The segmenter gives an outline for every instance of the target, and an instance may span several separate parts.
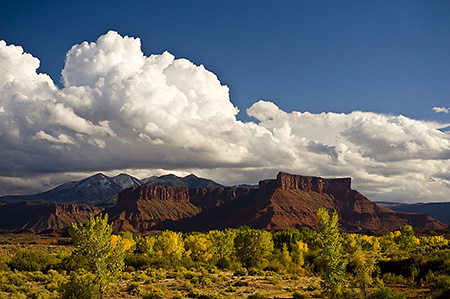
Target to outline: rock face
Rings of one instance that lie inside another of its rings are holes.
[[[342,230],[351,232],[372,230],[377,231],[391,231],[408,224],[419,228],[442,229],[447,226],[425,214],[400,213],[378,205],[368,199],[356,190],[351,190],[351,178],[335,179],[326,179],[318,177],[309,177],[279,173],[276,180],[262,181],[260,187],[268,197],[268,205],[264,212],[271,215],[270,220],[265,228],[275,230],[290,227],[307,226],[314,229],[318,229],[318,223],[314,211],[321,207],[337,211],[340,216],[340,225]]]
[[[32,230],[38,232],[46,230],[61,229],[69,227],[72,223],[85,222],[91,215],[95,215],[101,212],[101,208],[82,205],[70,204],[18,202],[0,205],[0,228],[11,230],[24,230],[22,229]]]
[[[190,230],[205,230],[205,228],[212,228],[217,226],[218,222],[217,216],[223,214],[222,209],[238,199],[242,199],[242,203],[253,189],[246,188],[227,187],[215,188],[189,188],[165,186],[149,186],[134,187],[125,190],[118,195],[117,205],[104,212],[108,213],[116,231],[125,230],[144,233],[153,230],[159,230],[168,229],[189,231]]]
[[[422,228],[442,229],[447,226],[423,214],[401,213],[379,206],[351,188],[351,178],[328,179],[279,173],[276,179],[260,181],[258,189],[229,187],[213,188],[191,188],[152,186],[130,187],[119,194],[116,206],[106,211],[113,222],[115,230],[127,230],[144,233],[154,230],[168,229],[186,231],[196,230],[201,231],[246,225],[252,227],[275,231],[290,227],[297,228],[304,225],[317,230],[318,223],[315,211],[321,207],[337,211],[340,216],[340,225],[342,230],[351,232],[358,231],[390,231],[407,224]]]

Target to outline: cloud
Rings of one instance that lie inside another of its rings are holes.
[[[450,108],[442,107],[433,107],[433,111],[437,113],[446,113],[446,114],[450,113]]]
[[[285,112],[272,102],[258,101],[247,110],[247,114],[254,118],[255,122],[243,122],[236,119],[238,110],[230,100],[228,87],[221,84],[217,76],[202,66],[198,66],[185,59],[177,59],[168,52],[147,56],[142,53],[140,40],[111,31],[92,42],[85,42],[74,46],[68,51],[62,75],[63,88],[58,88],[47,74],[38,74],[39,60],[16,46],[0,41],[0,180],[5,183],[0,195],[18,189],[28,194],[34,185],[36,192],[51,184],[62,183],[75,176],[92,172],[123,172],[152,175],[156,172],[194,173],[214,179],[223,184],[254,183],[261,179],[273,178],[279,170],[299,174],[331,177],[350,176],[354,178],[354,187],[372,199],[410,201],[448,200],[450,181],[444,174],[450,172],[450,133],[438,131],[442,124],[414,120],[400,115],[396,116],[357,111],[347,114],[297,112]]]

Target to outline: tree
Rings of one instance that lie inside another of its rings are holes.
[[[190,256],[194,262],[209,262],[214,256],[214,251],[213,243],[207,235],[203,234],[188,234],[184,240],[185,254]]]
[[[179,262],[181,259],[185,250],[184,247],[184,242],[182,237],[182,233],[180,233],[168,230],[164,230],[155,237],[155,241],[153,246],[155,254],[158,258],[168,261],[169,263],[173,265]]]
[[[236,253],[237,258],[240,260],[244,267],[251,267],[256,266],[271,254],[273,250],[274,246],[271,233],[267,231],[256,229],[252,229],[248,227],[242,227],[238,229],[236,236],[234,240]]]
[[[376,259],[373,253],[365,251],[362,248],[361,243],[358,242],[354,251],[351,256],[353,262],[355,266],[355,280],[356,284],[359,288],[364,298],[368,298],[368,292],[369,288],[373,283],[373,278],[372,276],[375,270]]]
[[[217,230],[212,230],[208,232],[208,238],[211,240],[214,253],[213,259],[215,259],[215,263],[218,267],[223,268],[227,268],[230,266],[231,262],[234,252],[234,241],[236,234],[236,229],[229,229],[221,230],[223,231]]]
[[[345,273],[347,262],[343,257],[342,250],[342,243],[340,233],[338,227],[338,223],[339,217],[335,210],[331,218],[326,208],[321,208],[316,211],[320,227],[319,238],[322,251],[321,256],[323,264],[322,275],[322,285],[324,289],[324,292],[330,296],[330,298],[341,298],[342,293],[345,282]]]
[[[411,248],[419,243],[419,239],[415,237],[414,233],[414,229],[410,225],[406,225],[399,228],[399,231],[395,231],[394,236],[395,234],[394,240],[400,247],[402,249],[406,249]]]
[[[95,277],[91,282],[94,288],[98,288],[99,298],[104,298],[108,285],[119,276],[124,265],[124,249],[119,239],[112,240],[112,225],[108,224],[108,215],[100,215],[96,217],[91,216],[84,224],[74,224],[68,229],[76,249],[74,254],[83,256],[87,261],[89,265],[89,270],[93,273]]]

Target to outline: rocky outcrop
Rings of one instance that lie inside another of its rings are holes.
[[[321,207],[337,211],[340,216],[340,226],[342,230],[350,232],[363,231],[392,231],[404,225],[410,225],[420,228],[444,229],[445,225],[425,214],[399,213],[374,203],[357,191],[351,189],[351,178],[328,179],[317,177],[302,176],[285,173],[278,173],[276,180],[268,180],[260,182],[261,197],[266,196],[269,202],[266,208],[259,212],[255,222],[259,218],[268,220],[262,228],[273,230],[277,230],[289,227],[307,226],[313,229],[318,229],[318,223],[315,211]]]
[[[207,214],[207,218],[214,214],[213,210],[235,200],[235,199],[244,197],[253,189],[231,187],[211,188],[189,188],[157,186],[143,186],[130,188],[125,190],[119,194],[116,206],[105,211],[109,214],[116,231],[125,230],[144,233],[153,230],[165,229],[186,230],[201,230],[197,226]],[[188,223],[191,219],[198,224]]]

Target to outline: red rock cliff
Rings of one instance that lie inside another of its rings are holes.
[[[177,230],[199,230],[220,229],[245,225],[275,231],[290,227],[296,228],[306,226],[315,229],[319,228],[315,211],[321,207],[337,211],[340,216],[341,229],[347,231],[362,231],[367,230],[390,231],[407,224],[417,227],[440,229],[445,228],[443,224],[423,214],[413,214],[399,213],[377,205],[358,192],[351,189],[351,178],[330,179],[296,175],[280,172],[275,180],[264,180],[259,183],[259,189],[226,187],[220,188],[189,188],[154,186],[144,186],[127,189],[119,194],[117,205],[108,212],[116,230],[128,230],[145,233],[152,230],[172,229]]]

